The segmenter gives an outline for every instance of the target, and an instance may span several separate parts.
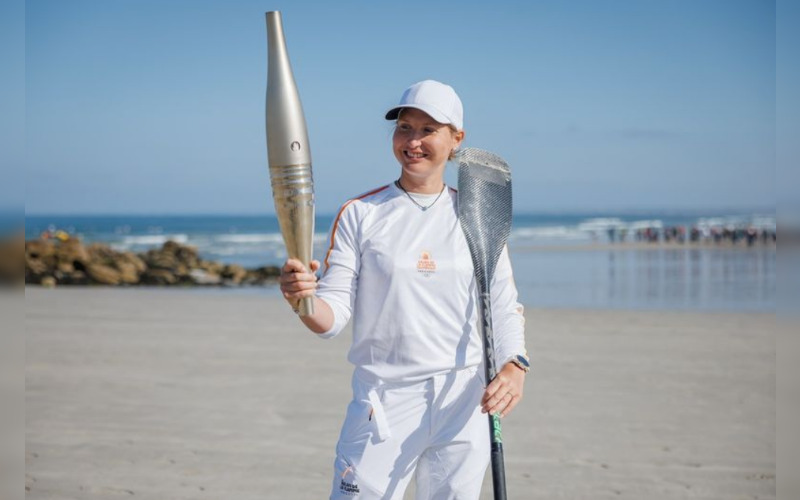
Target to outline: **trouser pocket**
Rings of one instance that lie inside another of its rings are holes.
[[[367,395],[370,406],[370,420],[374,422],[376,430],[377,437],[379,441],[384,441],[389,438],[391,434],[386,415],[378,393],[378,389],[372,388],[368,391]]]

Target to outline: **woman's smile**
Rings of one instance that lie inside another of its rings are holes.
[[[406,157],[412,160],[425,158],[429,155],[419,152],[412,152],[404,149],[404,153]]]

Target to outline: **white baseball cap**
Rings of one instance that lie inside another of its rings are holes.
[[[413,108],[418,109],[428,114],[439,123],[454,125],[457,130],[463,130],[463,107],[460,99],[452,87],[434,80],[424,80],[409,87],[403,94],[398,105],[387,112],[385,116],[386,120],[396,120],[402,108]]]

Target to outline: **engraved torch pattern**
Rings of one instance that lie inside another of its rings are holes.
[[[266,12],[268,52],[268,76],[266,102],[266,135],[270,176],[275,206],[288,256],[300,260],[308,269],[312,258],[314,227],[314,194],[309,141],[302,107],[288,56],[281,19],[279,11]],[[313,303],[311,298],[300,301],[299,311],[302,316],[313,314]]]

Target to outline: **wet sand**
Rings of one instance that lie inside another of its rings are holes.
[[[328,498],[334,447],[349,395],[350,366],[345,359],[350,331],[325,342],[304,331],[284,302],[266,295],[216,291],[80,288],[49,290],[29,286],[26,291],[26,499],[203,499]],[[647,312],[528,309],[526,336],[534,367],[521,405],[503,422],[509,499],[775,499],[775,316],[770,314]],[[482,498],[491,498],[490,483],[485,483]]]

